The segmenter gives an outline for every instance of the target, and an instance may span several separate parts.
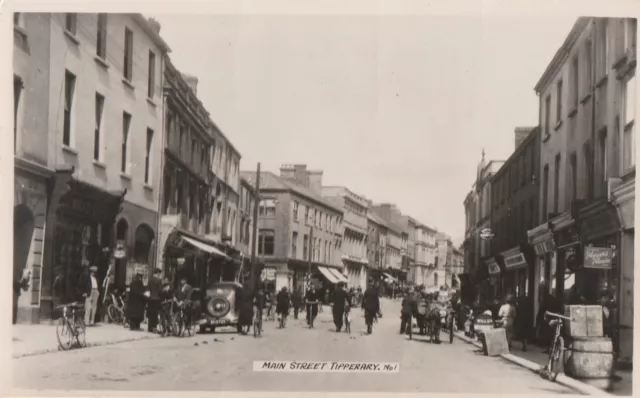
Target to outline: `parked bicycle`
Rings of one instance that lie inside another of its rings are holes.
[[[562,329],[564,324],[563,320],[571,320],[571,318],[558,314],[547,311],[544,316],[545,322],[548,318],[552,318],[549,322],[550,326],[556,328],[549,352],[549,358],[546,366],[541,369],[541,376],[546,379],[553,381],[557,378],[561,367],[561,360],[564,350],[564,340],[562,336]]]
[[[58,306],[55,308],[62,310],[62,316],[58,321],[56,328],[56,333],[59,346],[59,350],[67,351],[75,346],[80,347],[86,347],[86,326],[84,322],[84,305],[77,302],[70,303]]]
[[[192,301],[185,301],[181,303],[178,303],[177,310],[174,314],[174,325],[178,329],[174,331],[174,336],[179,337],[183,336],[185,333],[189,336],[195,335],[196,325],[196,319],[194,319],[194,312],[192,309]]]
[[[159,320],[157,330],[159,334],[163,337],[170,335],[179,336],[179,325],[177,324],[175,315],[176,311],[176,300],[164,300],[161,304],[159,314]]]
[[[262,312],[258,307],[254,306],[253,328],[254,332],[254,337],[257,337],[261,336],[262,328]]]
[[[110,322],[117,324],[121,324],[125,327],[128,327],[128,320],[125,314],[125,306],[124,293],[118,294],[115,292],[111,292],[110,297],[108,300],[107,315]]]

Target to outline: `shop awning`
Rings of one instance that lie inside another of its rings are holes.
[[[383,271],[383,275],[385,279],[388,279],[392,281],[397,283],[398,281],[397,279],[390,275],[391,274],[385,273]]]
[[[348,283],[348,281],[347,279],[342,273],[335,269],[331,268],[326,268],[329,272],[333,274],[339,282]]]
[[[182,239],[188,243],[196,248],[211,254],[226,258],[230,258],[224,253],[215,247],[185,236],[182,236]]]
[[[329,269],[324,267],[318,266],[318,269],[321,274],[331,283],[335,284],[340,282],[340,281]]]

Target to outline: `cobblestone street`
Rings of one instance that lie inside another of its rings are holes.
[[[141,341],[74,351],[14,359],[14,388],[24,389],[139,390],[225,390],[410,392],[457,393],[471,392],[504,394],[517,393],[573,393],[560,385],[544,381],[529,371],[518,367],[501,359],[485,357],[476,352],[477,348],[456,339],[452,345],[446,342],[436,346],[420,340],[411,341],[398,334],[399,320],[399,302],[384,301],[385,316],[374,326],[374,335],[364,335],[364,320],[358,309],[351,336],[345,333],[335,334],[328,306],[319,316],[315,330],[308,329],[302,320],[290,321],[285,330],[278,330],[273,322],[265,322],[264,337],[256,339],[251,336],[240,336],[234,333],[219,333],[179,339],[172,338]],[[256,372],[252,370],[254,360],[304,360],[397,362],[400,366],[400,373],[378,374],[334,373],[280,373]]]

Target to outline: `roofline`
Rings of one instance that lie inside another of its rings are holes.
[[[168,44],[164,40],[150,25],[148,20],[145,16],[140,13],[131,14],[134,20],[138,23],[154,42],[158,46],[163,50],[165,54],[171,53],[172,51]]]
[[[570,51],[582,32],[593,18],[591,17],[578,17],[571,30],[545,70],[534,89],[538,96],[548,84],[568,58],[569,57]]]
[[[537,135],[538,135],[540,131],[540,127],[536,126],[533,130],[531,130],[527,136],[504,163],[491,177],[491,179],[495,179],[499,176],[501,176],[505,173],[507,168],[510,166],[512,161],[518,156],[522,153],[524,147],[529,143],[534,140]]]

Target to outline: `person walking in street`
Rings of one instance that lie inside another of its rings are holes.
[[[403,299],[401,305],[401,317],[400,334],[410,333],[412,326],[412,315],[416,309],[417,303],[413,294],[413,292],[409,292]]]
[[[145,291],[142,274],[138,274],[135,275],[133,280],[130,285],[129,292],[129,296],[127,306],[127,313],[126,315],[129,319],[130,330],[135,331],[141,331],[140,325],[144,317],[145,304],[146,300]]]
[[[364,294],[362,300],[362,308],[364,311],[365,318],[365,322],[367,326],[367,334],[371,334],[372,332],[373,323],[377,316],[380,315],[380,299],[378,295],[378,291],[375,288],[372,281],[369,281],[369,285]]]
[[[245,282],[244,286],[239,291],[240,295],[237,299],[240,305],[239,314],[239,322],[241,326],[242,334],[245,335],[249,333],[253,320],[253,293],[250,288],[249,283]]]
[[[291,298],[294,314],[294,319],[297,320],[299,311],[302,306],[302,296],[300,292],[299,288],[295,288]]]
[[[160,269],[154,269],[154,275],[150,279],[148,283],[149,297],[147,304],[148,330],[150,332],[155,333],[158,323],[158,317],[161,299],[161,292],[163,288],[163,283],[161,278],[162,270]]]
[[[339,282],[337,288],[333,295],[332,306],[333,317],[334,323],[336,327],[336,332],[340,332],[342,328],[344,319],[345,310],[347,306],[350,308],[352,304],[351,300],[348,294],[345,289],[344,283]]]
[[[314,285],[311,283],[305,295],[305,300],[307,316],[307,323],[310,328],[313,328],[313,323],[318,313],[318,309],[319,297]]]
[[[279,320],[287,317],[289,313],[290,303],[290,297],[286,287],[282,287],[276,298],[276,314]]]
[[[515,301],[513,295],[510,294],[506,296],[505,304],[502,305],[499,310],[498,315],[500,319],[501,325],[505,330],[509,349],[511,350],[512,342],[514,338],[514,323],[516,315]]]

